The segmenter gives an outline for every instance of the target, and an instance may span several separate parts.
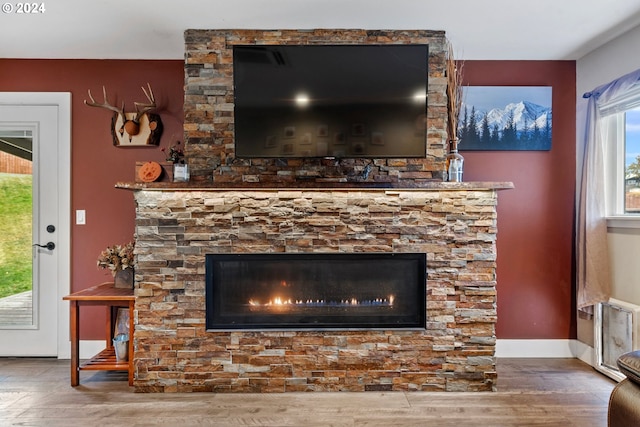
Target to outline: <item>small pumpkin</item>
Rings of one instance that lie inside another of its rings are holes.
[[[162,173],[162,168],[160,164],[156,162],[150,161],[143,164],[140,168],[138,172],[139,179],[143,182],[153,182],[159,179]]]

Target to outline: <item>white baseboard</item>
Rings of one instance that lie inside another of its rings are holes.
[[[89,340],[81,340],[79,346],[80,359],[89,359],[105,349],[105,341],[103,340],[87,341]],[[70,343],[63,351],[59,352],[58,359],[70,359]]]
[[[592,347],[584,343],[577,340],[573,340],[574,342],[575,353],[576,355],[575,357],[588,364],[595,367],[596,365],[595,349]]]
[[[503,358],[579,358],[587,363],[591,364],[592,354],[592,348],[574,339],[540,339],[523,340],[498,339],[496,343],[496,357]]]

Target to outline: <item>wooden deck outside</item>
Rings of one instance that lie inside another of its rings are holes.
[[[27,291],[0,299],[0,329],[1,329],[7,326],[26,325],[32,325],[32,291]]]

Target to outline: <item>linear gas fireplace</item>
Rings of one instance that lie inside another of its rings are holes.
[[[422,253],[279,253],[275,254],[206,254],[206,326],[208,330],[260,329],[359,329],[425,328],[426,308],[426,256]]]

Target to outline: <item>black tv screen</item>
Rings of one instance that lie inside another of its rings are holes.
[[[240,158],[318,157],[336,157],[395,158],[426,157],[426,123],[428,64],[428,44],[408,45],[236,45],[233,49],[235,121],[235,154]]]

